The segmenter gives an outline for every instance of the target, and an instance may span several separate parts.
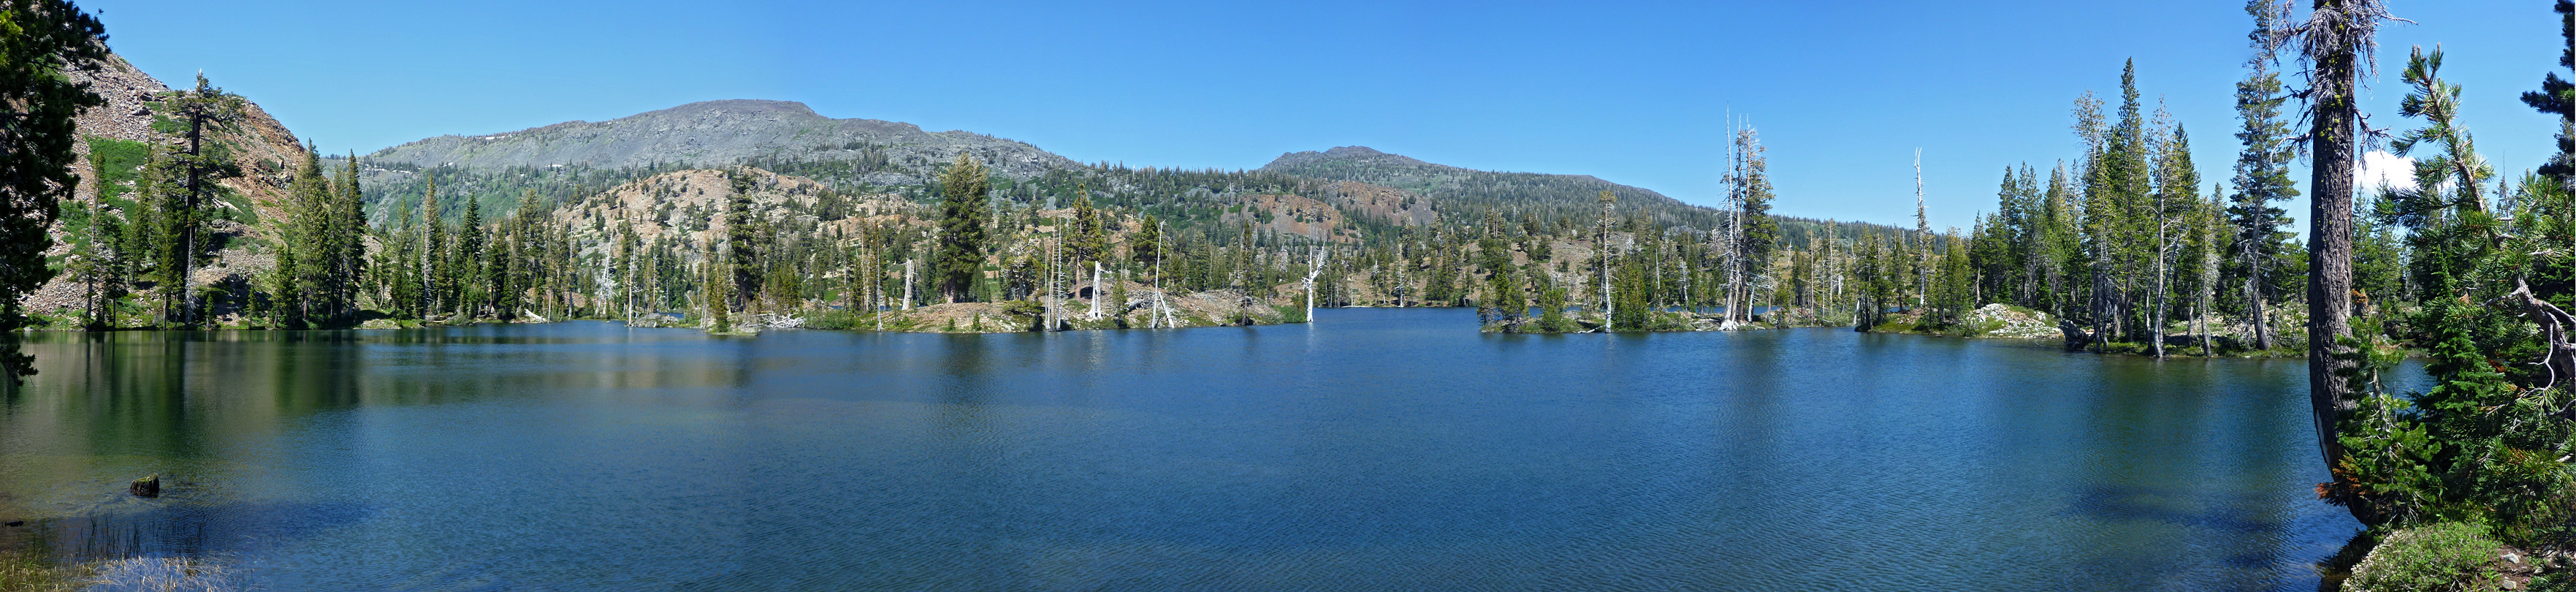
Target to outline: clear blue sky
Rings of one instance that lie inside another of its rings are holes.
[[[699,100],[757,98],[803,101],[827,116],[885,119],[1019,139],[1078,160],[1172,167],[1257,168],[1283,152],[1359,144],[1446,164],[1483,169],[1590,174],[1704,204],[1715,191],[1727,111],[1751,118],[1768,144],[1782,214],[1911,223],[1913,150],[1923,148],[1934,225],[1967,227],[1974,211],[1991,210],[2002,166],[2072,157],[2070,101],[2084,89],[2115,97],[2120,62],[2135,56],[2147,100],[2161,96],[2192,133],[2205,179],[2224,180],[2234,155],[2231,84],[2241,76],[2248,22],[2238,1],[1760,2],[1589,3],[1423,2],[1166,3],[814,2],[240,2],[87,0],[109,27],[112,47],[155,76],[180,85],[196,70],[260,103],[292,129],[332,152],[366,152],[429,136],[502,132],[569,120],[604,120]],[[2544,160],[2555,124],[2515,100],[2554,66],[2550,0],[2387,0],[2394,12],[2421,25],[2395,24],[2383,34],[2382,71],[2366,104],[2380,126],[2413,125],[2394,114],[2406,47],[2445,43],[2449,78],[2466,86],[2466,122],[2497,167],[2514,175]]]

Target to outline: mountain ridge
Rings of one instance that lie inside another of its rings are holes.
[[[731,166],[762,158],[792,157],[814,159],[869,158],[871,150],[898,164],[922,166],[953,159],[960,152],[971,153],[1005,175],[1023,179],[1052,169],[1078,166],[1074,161],[1023,142],[959,130],[931,132],[911,123],[859,118],[839,119],[822,115],[801,102],[754,99],[734,99],[695,102],[598,122],[576,120],[493,134],[436,136],[377,150],[364,156],[369,160],[423,167],[452,166],[485,170],[515,167],[580,166],[614,169],[670,165]],[[886,172],[881,184],[902,184],[920,181],[902,173]]]
[[[1339,146],[1327,150],[1284,153],[1257,171],[1331,181],[1352,181],[1406,190],[1463,211],[1545,212],[1558,216],[1598,215],[1598,195],[1605,190],[1619,199],[1618,210],[1644,214],[1666,223],[1705,227],[1714,223],[1716,210],[1689,204],[1651,190],[1612,182],[1590,175],[1489,171],[1440,164],[1360,146]]]

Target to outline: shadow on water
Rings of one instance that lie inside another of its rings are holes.
[[[2070,509],[2071,514],[2090,519],[2108,521],[2151,521],[2185,527],[2244,533],[2271,533],[2283,530],[2286,525],[2275,519],[2267,519],[2248,509],[2259,507],[2257,496],[2233,496],[2247,499],[2214,499],[2207,494],[2119,485],[2099,485],[2079,489]]]
[[[2302,368],[2245,361],[2143,363],[2005,343],[1816,330],[1606,335],[1480,335],[1469,311],[1323,311],[1320,325],[1070,334],[929,335],[782,331],[744,339],[590,323],[339,332],[50,334],[24,340],[41,372],[0,399],[0,502],[32,507],[39,542],[65,557],[230,556],[276,590],[552,589],[1344,589],[1357,590],[1676,589],[2312,589],[2311,561],[2350,533],[2348,519],[2295,494],[2318,469],[2303,431]],[[161,500],[106,493],[151,472],[182,476]]]
[[[186,557],[223,556],[256,550],[271,544],[305,538],[330,529],[361,523],[374,513],[369,507],[353,503],[327,502],[231,502],[205,503],[165,498],[161,500],[127,500],[105,503],[79,516],[44,519],[32,524],[41,547],[63,560],[80,561],[134,557]]]
[[[343,502],[221,501],[217,495],[173,479],[159,498],[136,498],[121,493],[102,495],[92,504],[57,516],[20,520],[0,533],[0,547],[29,549],[64,563],[91,563],[116,574],[92,589],[136,589],[137,584],[165,580],[148,575],[162,563],[125,563],[120,560],[151,558],[184,558],[220,565],[245,554],[305,539],[327,531],[364,522],[377,512],[365,505]]]

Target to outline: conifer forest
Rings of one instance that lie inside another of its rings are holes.
[[[1914,149],[1911,195],[1872,196],[1878,210],[1839,219],[1801,217],[1803,188],[1775,182],[1773,162],[1823,157],[1771,148],[1751,118],[1728,113],[1707,171],[1720,190],[1686,200],[1589,176],[1473,170],[1353,146],[1287,154],[1258,169],[1182,169],[1072,160],[1011,139],[872,120],[833,119],[784,101],[708,101],[606,122],[572,122],[502,134],[435,137],[370,153],[322,148],[205,73],[167,87],[109,50],[100,18],[69,0],[0,0],[0,331],[13,336],[4,366],[23,381],[39,366],[16,342],[54,333],[279,335],[587,321],[732,337],[796,330],[963,334],[1176,329],[1317,323],[1323,309],[1472,309],[1476,323],[1442,327],[1486,339],[1626,339],[1692,332],[1828,331],[2017,341],[2103,363],[2238,359],[2303,366],[2297,444],[2314,446],[2313,502],[2350,515],[2359,531],[2313,567],[2325,590],[2576,590],[2576,234],[2576,7],[2568,0],[2499,3],[2560,25],[2556,71],[2535,71],[2518,104],[2465,100],[2439,46],[2381,46],[2381,29],[2404,24],[2408,1],[2247,0],[2231,94],[2150,86],[2161,58],[2109,63],[2051,114],[2065,140],[1983,168],[1995,191],[1967,227],[1936,227],[1923,164],[1943,146]],[[2483,157],[2462,114],[2527,109],[2555,122],[2546,163],[2516,171]],[[0,590],[38,590],[47,568],[25,566],[0,535]],[[2190,92],[2233,104],[2232,121],[2185,121],[2171,104]],[[2356,170],[2375,151],[2412,163],[2393,184]],[[649,135],[678,121],[717,121],[718,132],[680,142]],[[2240,147],[2228,162],[2195,161],[2194,143]]]

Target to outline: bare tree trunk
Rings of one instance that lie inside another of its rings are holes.
[[[2165,192],[2159,192],[2156,199],[2156,254],[2155,269],[2156,277],[2152,285],[2155,291],[2148,300],[2151,307],[2149,317],[2152,355],[2157,358],[2166,357],[2165,345],[2166,313],[2170,307],[2167,301],[2169,294],[2168,279],[2171,275],[2170,252],[2169,211],[2165,203]]]
[[[1914,237],[1916,243],[1914,252],[1909,254],[1915,260],[1918,279],[1918,289],[1916,293],[1916,303],[1918,307],[1927,305],[1932,268],[1927,262],[1931,256],[1931,238],[1925,204],[1925,188],[1920,165],[1921,149],[1917,148],[1914,157],[1914,166],[1917,189],[1916,193],[1918,209],[1917,214],[1918,227]]]
[[[2275,346],[2268,326],[2267,307],[2261,293],[2259,283],[2263,267],[2259,251],[2255,247],[2248,245],[2247,250],[2248,271],[2243,293],[2247,302],[2251,330],[2257,349],[2270,350]]]
[[[2205,358],[2214,356],[2214,341],[2208,318],[2214,305],[2219,275],[2220,257],[2217,246],[2223,233],[2220,229],[2224,226],[2221,210],[2213,203],[2212,210],[2207,218],[2201,252],[2202,266],[2198,283],[2199,293],[2197,310],[2195,315]],[[2217,194],[2213,191],[2213,201]]]
[[[1726,278],[1725,321],[1720,325],[1731,330],[1738,324],[1739,310],[1746,300],[1739,296],[1745,293],[1744,286],[1743,218],[1745,214],[1746,157],[1744,139],[1741,132],[1731,133],[1729,154],[1730,164],[1727,193],[1729,220],[1726,237],[1723,246],[1726,250],[1724,260]]]
[[[1316,292],[1315,287],[1316,281],[1323,269],[1328,252],[1324,246],[1316,246],[1311,262],[1309,272],[1304,279],[1304,286],[1306,294],[1305,305],[1305,320],[1310,325],[1314,323],[1313,311],[1315,307]]]
[[[2312,420],[2324,462],[2329,468],[2344,455],[2336,436],[2338,422],[2357,407],[2354,390],[2345,378],[2355,367],[2351,349],[2343,340],[2352,336],[2349,321],[2351,311],[2356,147],[2359,139],[2356,81],[2378,17],[2376,0],[2317,0],[2313,8],[2317,16],[2306,26],[2307,56],[2314,70],[2308,98],[2313,110],[2311,125],[2312,183],[2310,222],[2310,279],[2307,292],[2309,373]],[[2362,503],[2349,506],[2366,525],[2374,522]]]

